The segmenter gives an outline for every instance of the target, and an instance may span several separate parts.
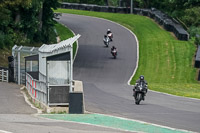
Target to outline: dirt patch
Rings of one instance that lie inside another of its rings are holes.
[[[8,67],[8,56],[11,56],[12,54],[12,50],[10,49],[0,49],[0,54],[1,52],[0,57],[0,66],[3,67]]]

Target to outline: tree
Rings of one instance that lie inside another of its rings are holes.
[[[53,20],[54,16],[52,9],[56,9],[59,5],[58,0],[0,0],[0,17],[1,21],[0,26],[0,48],[2,48],[5,46],[11,47],[13,44],[22,45],[23,45],[30,42],[41,42],[46,43],[54,41],[55,36],[54,27],[55,21]]]

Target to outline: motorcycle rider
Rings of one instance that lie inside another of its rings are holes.
[[[107,31],[107,36],[109,37],[110,41],[112,41],[113,35],[113,34],[109,28]]]
[[[147,86],[147,82],[144,80],[144,76],[142,74],[136,82],[136,85],[134,85],[133,90],[133,95],[135,98],[135,90],[138,86],[139,84],[143,84],[144,86],[145,91],[144,95],[145,96],[148,90]],[[144,101],[144,96],[143,98]]]
[[[114,50],[117,51],[117,48],[114,46],[112,46],[111,50],[111,54]]]

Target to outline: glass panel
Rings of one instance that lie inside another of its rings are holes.
[[[32,71],[39,71],[38,65],[38,61],[32,61]]]
[[[69,72],[70,62],[68,61],[48,61],[48,71],[49,81],[50,85],[60,85],[69,84],[69,79],[70,75],[69,75],[70,73]]]

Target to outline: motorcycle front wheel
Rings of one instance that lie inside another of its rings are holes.
[[[106,45],[107,48],[109,46],[109,42],[107,42]]]
[[[141,100],[142,100],[142,94],[141,93],[137,93],[136,95],[135,104],[138,105],[139,105]]]

